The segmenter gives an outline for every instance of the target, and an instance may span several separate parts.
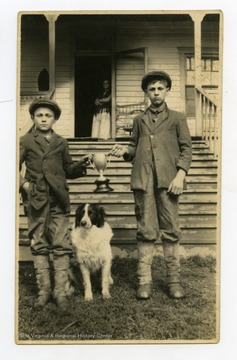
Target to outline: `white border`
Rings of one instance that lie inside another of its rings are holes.
[[[133,1],[127,0],[113,1],[95,0],[91,1],[49,0],[32,1],[22,0],[8,0],[1,5],[0,24],[0,113],[1,117],[0,146],[0,157],[1,181],[0,185],[1,212],[0,216],[1,222],[0,239],[1,243],[0,258],[0,358],[4,360],[8,358],[21,360],[49,358],[53,359],[62,359],[76,356],[81,359],[119,359],[123,357],[130,359],[156,358],[168,360],[205,359],[211,360],[236,359],[237,355],[236,326],[237,322],[237,262],[236,258],[237,250],[237,236],[236,232],[237,216],[237,142],[236,87],[237,81],[236,70],[237,48],[236,44],[237,26],[235,2],[208,0],[191,1],[171,0],[160,1],[142,0]],[[222,10],[224,14],[224,65],[223,88],[223,123],[222,188],[222,208],[221,283],[221,339],[219,344],[213,345],[80,345],[26,345],[15,345],[14,338],[14,299],[15,285],[14,281],[15,251],[15,192],[16,146],[15,125],[16,113],[17,15],[17,11],[50,10],[203,10]]]

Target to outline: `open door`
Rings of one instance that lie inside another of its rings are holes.
[[[141,79],[148,70],[148,63],[147,48],[144,47],[140,48],[136,48],[118,52],[114,54],[112,92],[112,119],[116,119],[112,123],[112,137],[122,137],[128,135],[124,129],[126,120],[125,116],[121,115],[119,108],[123,107],[124,112],[129,112],[131,109],[131,105],[137,106],[144,105],[144,94],[141,88]],[[125,109],[127,105],[129,109]]]
[[[107,79],[111,82],[111,56],[98,56],[94,55],[84,56],[85,55],[76,57],[75,62],[75,137],[86,139],[90,139],[91,137],[92,122],[95,103],[95,99],[97,98],[98,94],[101,89],[103,80]]]

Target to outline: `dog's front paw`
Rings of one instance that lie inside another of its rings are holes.
[[[93,296],[92,293],[88,292],[89,293],[85,293],[85,301],[92,301],[93,300]]]
[[[93,300],[93,297],[85,297],[85,301],[89,302]]]
[[[107,292],[103,294],[103,298],[104,300],[112,298],[111,297],[111,296],[109,292]]]

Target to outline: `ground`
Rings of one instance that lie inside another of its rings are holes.
[[[122,259],[117,257],[113,260],[112,273],[114,284],[111,288],[112,299],[103,300],[101,294],[99,274],[92,276],[94,298],[93,302],[84,302],[80,273],[78,275],[79,286],[76,293],[70,297],[70,309],[65,313],[60,312],[52,301],[42,311],[35,311],[32,306],[36,295],[36,284],[33,266],[32,262],[21,262],[19,266],[19,307],[16,340],[25,343],[30,341],[57,342],[62,341],[66,343],[71,341],[82,342],[100,342],[104,341],[112,343],[121,341],[132,342],[165,342],[169,343],[178,341],[187,342],[216,342],[218,338],[216,300],[216,274],[215,259],[210,256],[203,258],[198,256],[182,259],[182,274],[183,284],[186,290],[186,297],[181,300],[173,300],[168,297],[165,281],[165,272],[163,258],[157,255],[154,260],[153,267],[154,289],[153,297],[147,301],[137,301],[135,296],[137,284],[136,271],[137,259]]]

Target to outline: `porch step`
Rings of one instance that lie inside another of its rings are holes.
[[[217,204],[218,200],[217,185],[218,162],[206,145],[204,141],[196,141],[192,141],[193,151],[193,159],[190,170],[187,176],[187,189],[180,197],[180,224],[182,231],[182,244],[189,245],[212,245],[216,244],[217,238]],[[136,221],[134,213],[134,203],[133,194],[130,188],[130,178],[132,165],[120,159],[113,157],[108,157],[109,162],[105,171],[104,175],[109,178],[113,191],[109,193],[94,193],[95,187],[95,181],[98,177],[98,173],[94,170],[92,166],[88,167],[86,177],[68,181],[70,192],[71,209],[70,222],[70,227],[73,227],[75,214],[76,209],[79,203],[99,203],[104,207],[107,215],[107,219],[113,228],[114,236],[112,242],[116,246],[120,244],[125,245],[131,245],[135,244],[136,234]],[[84,141],[69,141],[69,147],[73,160],[78,160],[83,154],[92,154],[99,151],[107,153],[111,149],[115,142]],[[19,216],[20,245],[28,247],[29,243],[27,232],[27,221],[21,205]],[[126,145],[129,141],[119,141],[119,143]]]

